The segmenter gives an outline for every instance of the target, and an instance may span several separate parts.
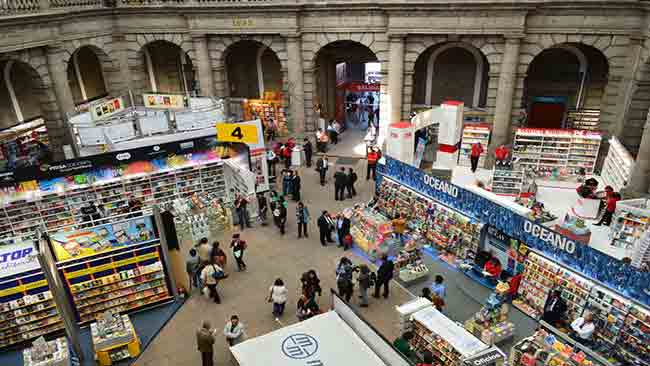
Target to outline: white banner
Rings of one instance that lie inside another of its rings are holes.
[[[33,243],[29,242],[18,242],[20,243],[4,246],[0,246],[0,276],[6,277],[41,268],[36,256],[36,252]]]

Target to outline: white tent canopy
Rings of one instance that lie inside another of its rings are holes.
[[[366,344],[355,332],[351,327],[346,324],[336,312],[331,311],[305,321],[289,326],[259,337],[250,339],[231,348],[231,352],[240,366],[311,366],[334,365],[375,366],[386,365]]]

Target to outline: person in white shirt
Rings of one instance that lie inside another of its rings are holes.
[[[240,322],[237,315],[232,315],[230,319],[226,324],[224,328],[224,334],[228,343],[231,347],[236,345],[244,341],[245,337],[244,324]]]
[[[270,288],[269,293],[268,302],[272,302],[273,306],[273,314],[275,317],[276,321],[280,319],[278,318],[283,315],[287,298],[288,291],[283,282],[279,277]]]
[[[593,322],[593,317],[591,313],[585,312],[582,317],[576,318],[571,324],[571,328],[575,335],[577,341],[584,343],[590,343],[592,339],[592,336],[595,330],[595,325]]]
[[[210,263],[205,266],[201,272],[201,278],[203,282],[209,291],[209,297],[214,299],[214,303],[220,304],[221,302],[220,297],[217,291],[217,286],[219,278],[223,278],[223,269],[218,265],[214,263]]]
[[[210,245],[207,238],[201,238],[197,246],[198,256],[199,254],[200,264],[203,266],[210,262],[211,256],[212,247]]]

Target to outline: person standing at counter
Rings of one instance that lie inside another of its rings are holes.
[[[621,200],[621,195],[617,192],[613,192],[607,200],[606,205],[605,211],[602,216],[599,222],[593,225],[597,226],[603,225],[608,226],[612,223],[611,222],[616,209],[617,201]]]
[[[560,321],[565,317],[565,313],[567,308],[565,301],[561,297],[561,290],[553,290],[549,295],[546,301],[543,309],[543,313],[541,319],[553,326],[557,326]]]
[[[479,163],[480,156],[484,150],[482,144],[478,141],[472,145],[471,148],[470,159],[471,165],[471,169],[472,173],[475,173],[478,166],[478,161]]]
[[[595,330],[595,325],[593,322],[593,315],[589,312],[585,312],[583,316],[575,319],[571,324],[572,335],[575,340],[585,345],[589,345],[592,341],[592,337]]]

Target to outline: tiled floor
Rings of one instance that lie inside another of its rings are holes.
[[[266,301],[268,288],[275,278],[282,277],[291,292],[286,312],[280,322],[287,324],[295,322],[295,305],[299,288],[299,276],[308,269],[315,269],[321,278],[324,293],[319,303],[326,308],[329,304],[328,290],[335,287],[334,269],[336,264],[344,252],[333,245],[325,248],[320,245],[315,222],[322,209],[334,211],[352,206],[353,202],[369,200],[373,189],[372,183],[361,179],[357,185],[358,195],[356,201],[335,202],[332,184],[322,187],[318,184],[318,174],[312,169],[301,170],[304,201],[311,212],[310,239],[297,239],[295,219],[295,203],[290,202],[287,234],[283,238],[274,226],[258,227],[244,231],[242,235],[250,245],[245,258],[249,269],[245,272],[234,272],[234,263],[229,263],[231,276],[223,282],[220,291],[223,303],[218,306],[197,293],[191,298],[159,334],[140,358],[137,366],[200,365],[200,355],[196,350],[195,332],[204,319],[210,320],[215,328],[222,329],[227,318],[234,314],[238,314],[247,327],[248,336],[253,337],[270,332],[280,327],[271,314],[271,307]],[[397,318],[393,307],[410,299],[410,295],[393,283],[391,297],[387,300],[372,300],[369,308],[362,308],[361,312],[367,320],[390,340],[397,336]],[[215,350],[215,365],[226,365],[230,362],[224,337],[220,335]],[[357,163],[357,171],[365,171],[365,159]],[[361,263],[362,259],[346,253],[354,262]]]

